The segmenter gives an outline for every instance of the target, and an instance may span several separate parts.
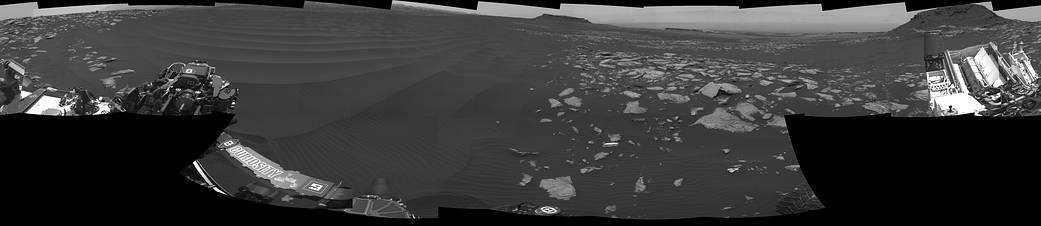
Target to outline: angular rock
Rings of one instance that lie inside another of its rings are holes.
[[[740,165],[736,165],[738,166],[734,166],[726,169],[729,173],[733,173],[739,171],[740,169]]]
[[[646,72],[643,77],[643,78],[651,80],[655,80],[663,78],[665,74],[665,72],[655,70],[651,70],[651,71]]]
[[[702,107],[692,107],[690,113],[691,116],[693,116],[700,112],[701,111],[705,109]]]
[[[720,90],[721,86],[717,84],[713,83],[710,83],[700,88],[699,92],[702,94],[710,98],[713,98],[717,96]]]
[[[718,84],[720,87],[720,91],[722,91],[728,94],[737,94],[742,92],[742,90],[740,89],[735,85],[728,83],[720,83]]]
[[[569,105],[575,107],[581,107],[582,103],[582,99],[581,98],[572,96],[573,97],[571,97],[564,99],[564,102]]]
[[[634,192],[637,193],[645,193],[646,191],[646,185],[645,185],[643,177],[641,177],[643,176],[639,177],[635,184],[634,188]]]
[[[718,129],[736,133],[739,132],[749,132],[758,128],[758,125],[741,120],[740,118],[729,113],[723,108],[716,108],[713,113],[700,118],[693,124],[700,124],[709,129]]]
[[[640,107],[639,102],[640,101],[630,101],[632,102],[627,102],[626,107],[623,111],[624,114],[641,114],[646,113],[648,109],[643,107]]]
[[[622,94],[628,97],[633,98],[640,98],[641,96],[641,94],[631,91],[626,90],[628,91],[624,91],[620,94]]]
[[[533,178],[532,176],[525,173],[522,173],[522,178],[520,182],[517,184],[520,186],[526,186]]]
[[[676,188],[677,187],[681,186],[684,179],[685,178],[679,178],[675,180],[674,180],[673,184]]]
[[[540,183],[540,187],[548,191],[550,197],[562,200],[568,200],[573,197],[577,195],[576,191],[574,187],[570,176],[561,177],[550,179],[543,179]]]
[[[559,97],[563,97],[571,94],[575,91],[574,88],[567,88],[563,90],[558,94]]]
[[[781,127],[786,127],[786,122],[784,116],[777,115],[773,115],[773,116],[769,122],[767,124],[768,126]]]
[[[865,103],[862,107],[880,114],[884,114],[888,113],[899,112],[908,108],[909,105],[900,104],[885,100],[880,101]]]
[[[753,96],[757,99],[761,101],[767,101],[767,98],[764,96],[760,95],[756,94],[758,95]]]
[[[590,166],[588,166],[580,169],[580,173],[584,174],[587,173],[598,170],[603,169],[602,167]]]
[[[790,98],[794,98],[797,97],[797,93],[793,92],[788,92],[786,93],[771,93],[771,95],[782,97]]]
[[[551,98],[548,99],[548,100],[550,104],[550,108],[554,108],[559,107],[563,105],[562,102],[559,101],[555,99]]]
[[[666,100],[671,102],[672,103],[680,104],[688,102],[692,99],[691,98],[687,96],[678,94],[662,93],[658,93],[657,95],[660,100]]]
[[[119,75],[121,75],[135,73],[135,71],[131,69],[123,69],[125,70],[121,70],[113,72],[110,75],[114,76]]]
[[[740,102],[742,103],[739,103],[733,107],[734,110],[740,113],[743,118],[750,121],[754,121],[756,119],[751,115],[756,114],[763,114],[762,110],[759,109],[752,104],[750,103],[744,102]]]

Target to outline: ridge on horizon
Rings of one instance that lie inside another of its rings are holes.
[[[593,24],[592,22],[585,18],[569,16],[544,13],[539,16],[530,19],[535,20],[553,21],[557,22],[565,22],[580,23]]]
[[[917,33],[917,30],[925,30],[934,29],[944,25],[955,26],[988,26],[1014,22],[1020,20],[1009,19],[996,14],[991,10],[981,5],[975,4],[962,4],[964,5],[949,6],[936,8],[920,12],[916,14],[907,22],[887,32],[890,34],[898,34]]]

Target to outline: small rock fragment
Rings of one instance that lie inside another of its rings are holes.
[[[640,177],[639,177],[635,184],[634,188],[634,192],[637,193],[645,193],[646,191],[646,186],[644,182],[644,178],[642,176]]]
[[[121,70],[114,72],[113,71],[110,75],[114,76],[118,75],[122,75],[127,74],[134,73],[135,71],[131,69],[123,69],[125,70]]]
[[[563,90],[558,94],[559,97],[563,97],[571,94],[575,91],[574,88],[567,88]]]
[[[622,94],[631,98],[640,98],[641,96],[641,94],[631,91],[626,90],[628,91],[623,91]]]
[[[520,182],[517,184],[520,186],[526,186],[533,178],[532,176],[525,173],[522,173],[522,178]]]
[[[563,105],[562,102],[559,101],[555,99],[552,98],[548,99],[548,100],[550,104],[550,108],[554,108],[559,107]]]
[[[623,111],[624,114],[641,114],[645,113],[649,109],[642,107],[640,107],[640,105],[639,101],[631,101],[626,104],[626,108]]]

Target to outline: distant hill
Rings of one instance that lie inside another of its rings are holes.
[[[576,23],[580,23],[591,24],[591,22],[583,18],[573,17],[560,15],[544,14],[540,15],[540,16],[533,18],[533,20],[542,21],[561,22]]]
[[[433,16],[458,15],[473,15],[473,13],[467,13],[440,9],[415,6],[400,4],[393,4],[391,8],[392,11],[414,14]]]
[[[921,12],[916,15],[906,23],[890,31],[889,34],[899,35],[906,34],[914,34],[916,30],[932,30],[940,28],[943,26],[972,27],[988,27],[1013,22],[1015,21],[1000,16],[983,6],[975,4],[967,4],[965,5],[943,7]]]
[[[682,28],[678,28],[666,27],[665,30],[682,31],[702,32],[707,33],[719,33],[721,32],[710,30],[700,29]]]

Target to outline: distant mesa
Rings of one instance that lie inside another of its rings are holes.
[[[1013,22],[1014,20],[1001,17],[982,5],[972,4],[943,7],[921,12],[917,14],[906,23],[890,31],[891,34],[914,34],[916,30],[932,30],[940,28],[943,26],[952,26],[963,27],[967,26],[976,27],[981,27],[999,25],[1006,23]]]
[[[678,31],[690,31],[694,32],[713,33],[718,33],[717,31],[701,29],[683,28],[678,28],[677,28],[668,27],[663,29],[667,30]]]
[[[586,19],[582,18],[574,17],[559,15],[545,14],[540,15],[540,16],[533,18],[533,20],[542,21],[561,22],[574,23],[578,23],[591,24],[591,22]]]

